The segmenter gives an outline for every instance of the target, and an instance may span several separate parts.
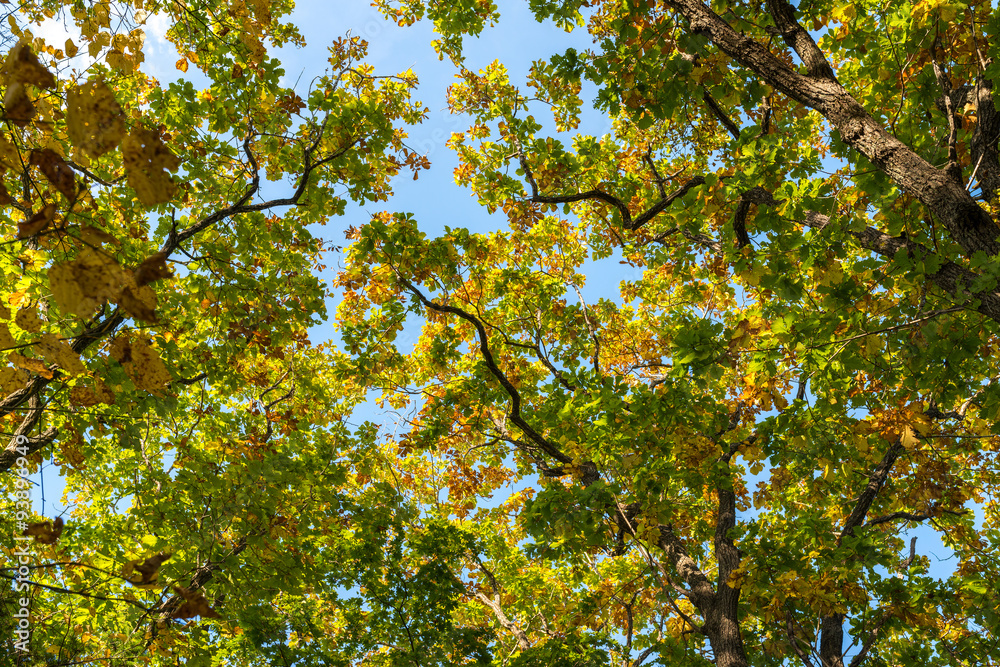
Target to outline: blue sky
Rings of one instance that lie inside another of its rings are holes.
[[[433,167],[414,182],[406,173],[394,181],[395,196],[388,202],[362,207],[349,205],[346,215],[314,230],[335,245],[345,245],[344,228],[366,224],[371,214],[384,209],[413,213],[422,230],[433,237],[446,226],[467,228],[477,233],[506,227],[506,218],[501,214],[489,215],[467,191],[455,185],[452,172],[458,161],[444,144],[453,132],[466,130],[467,120],[447,113],[446,89],[454,82],[455,68],[449,61],[439,61],[432,47],[433,34],[429,21],[403,29],[386,20],[364,0],[338,0],[335,4],[318,0],[299,2],[292,19],[308,42],[304,49],[287,47],[279,53],[286,71],[286,85],[296,84],[301,93],[313,77],[322,74],[328,55],[326,49],[332,40],[348,32],[370,42],[369,60],[378,74],[392,74],[413,68],[421,82],[416,96],[431,110],[426,122],[410,129],[409,145],[430,158]],[[524,0],[500,0],[501,22],[496,28],[488,28],[480,37],[466,39],[467,67],[479,70],[497,58],[506,65],[514,82],[522,84],[532,62],[572,48],[585,49],[592,44],[583,28],[569,34],[553,25],[536,23]],[[167,22],[151,16],[145,49],[148,68],[163,83],[186,76],[173,67],[178,55],[162,35]],[[594,265],[589,288],[583,292],[588,301],[601,297],[617,297],[618,281],[624,277],[635,279],[637,274],[621,275],[629,268],[607,259],[602,267]],[[936,562],[951,555],[930,530],[919,529],[918,553],[930,555],[935,576],[945,576],[953,569],[948,561]],[[55,467],[48,466],[35,479],[45,485],[44,515],[52,517],[65,511],[60,499],[63,485]],[[599,136],[610,131],[610,121],[602,114],[586,110],[597,91],[585,85],[583,121],[579,131]],[[64,40],[60,26],[50,25],[37,32],[56,44]],[[315,343],[335,336],[329,322],[311,332]],[[540,108],[535,116],[551,135],[556,135],[549,116]],[[340,262],[330,257],[327,279],[332,278]],[[35,487],[36,507],[40,507],[41,487]],[[378,420],[374,412],[358,417]],[[335,303],[328,304],[332,314]]]

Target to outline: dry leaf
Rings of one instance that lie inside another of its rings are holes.
[[[53,334],[44,334],[34,349],[49,362],[57,365],[72,375],[80,375],[85,373],[86,369],[79,356],[72,348],[57,336]]]
[[[63,530],[64,523],[62,517],[58,517],[53,521],[45,521],[31,524],[23,531],[22,535],[27,536],[34,536],[36,543],[47,544],[54,544],[59,538]]]
[[[88,225],[81,228],[80,233],[80,238],[84,241],[93,245],[99,245],[103,243],[110,243],[118,245],[118,241],[114,236],[95,226]]]
[[[19,171],[22,167],[20,153],[15,145],[6,136],[0,135],[0,164],[6,167]]]
[[[89,388],[81,385],[77,385],[70,390],[69,399],[74,405],[82,407],[89,407],[101,403],[110,405],[114,403],[114,394],[100,379],[96,379],[94,388]]]
[[[157,322],[158,318],[155,312],[156,302],[156,294],[149,286],[137,288],[124,287],[117,299],[117,303],[132,317],[151,323]]]
[[[23,127],[28,124],[35,114],[35,108],[29,97],[25,88],[21,83],[11,82],[5,91],[4,100],[5,119],[19,126]]]
[[[6,206],[14,202],[13,200],[4,184],[0,182],[0,206]]]
[[[16,366],[27,371],[36,373],[40,376],[49,379],[53,378],[54,374],[42,361],[35,359],[26,357],[18,353],[12,352],[8,356],[8,360]]]
[[[172,381],[172,377],[155,350],[144,341],[140,340],[131,343],[123,336],[119,336],[112,344],[110,351],[112,357],[118,360],[138,388],[143,389],[155,395],[162,395],[162,390]]]
[[[15,316],[15,324],[23,330],[33,333],[37,333],[41,330],[43,323],[39,318],[36,307],[19,309]]]
[[[23,239],[36,235],[47,227],[54,220],[57,208],[53,202],[45,205],[42,209],[23,222],[18,224],[18,230],[17,239]]]
[[[23,388],[26,382],[30,379],[30,375],[26,371],[8,366],[4,367],[0,367],[0,388],[5,393],[9,393]]]
[[[78,438],[76,442],[63,442],[59,452],[59,461],[67,463],[73,468],[78,470],[82,470],[86,468],[85,462],[86,458],[77,446],[80,442]]]
[[[103,81],[93,81],[70,90],[67,96],[67,131],[72,143],[90,157],[96,158],[116,148],[125,136],[124,114],[111,89]]]
[[[203,593],[199,590],[192,591],[174,585],[174,590],[186,600],[171,614],[170,618],[175,619],[185,619],[200,616],[204,618],[221,618],[221,616],[211,609]]]
[[[133,585],[139,587],[143,587],[153,583],[157,580],[159,570],[161,565],[172,556],[172,553],[166,552],[161,552],[153,556],[149,557],[144,560],[140,559],[133,560],[125,564],[123,571],[123,576]],[[132,573],[138,573],[140,577],[134,577]]]
[[[42,88],[53,88],[56,83],[56,78],[49,70],[42,65],[26,41],[21,41],[11,49],[5,62],[4,67],[10,81],[22,84],[30,84]]]
[[[151,206],[169,201],[176,190],[176,185],[166,171],[176,171],[181,161],[173,155],[155,132],[140,127],[133,130],[122,142],[123,159],[129,184],[136,192],[136,196],[143,205]]]
[[[5,323],[0,323],[0,349],[4,350],[7,349],[11,349],[17,347],[17,343],[10,333],[8,325]]]
[[[61,156],[51,149],[44,149],[40,150],[32,150],[29,161],[31,165],[38,166],[49,182],[65,197],[70,200],[74,199],[78,191],[75,175],[72,169]]]
[[[124,280],[124,272],[114,259],[102,252],[86,247],[76,259],[54,265],[49,269],[48,274],[53,296],[61,311],[85,318],[90,317],[99,306],[107,299],[114,299],[120,294]]]
[[[166,262],[166,253],[159,252],[144,259],[136,269],[134,275],[136,284],[141,287],[160,279],[171,278],[172,274]]]

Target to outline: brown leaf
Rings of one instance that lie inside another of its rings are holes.
[[[4,184],[0,182],[0,206],[6,206],[12,204],[13,200]]]
[[[89,225],[80,228],[80,238],[86,242],[95,245],[99,245],[103,243],[112,243],[118,245],[118,240],[112,235],[96,226]]]
[[[114,404],[114,393],[99,379],[95,381],[95,388],[90,388],[80,385],[74,386],[70,391],[69,397],[72,404],[81,407],[90,407],[99,403],[103,403],[109,405]]]
[[[175,619],[185,619],[200,616],[204,618],[221,618],[221,616],[211,609],[204,595],[200,589],[193,591],[176,586],[173,586],[174,590],[186,600],[171,614],[170,618]]]
[[[147,286],[134,290],[129,287],[124,287],[116,302],[130,315],[134,317],[150,323],[158,322],[158,318],[155,311],[156,300],[156,296],[152,289]]]
[[[54,544],[59,538],[63,529],[64,523],[62,517],[58,517],[53,521],[45,521],[31,524],[23,531],[22,535],[27,536],[34,536],[36,543],[43,544]]]
[[[96,158],[116,148],[125,136],[124,114],[111,89],[101,81],[93,81],[68,91],[67,97],[67,132],[72,143],[90,157]]]
[[[125,566],[123,572],[123,576],[132,584],[136,586],[144,586],[152,583],[156,581],[158,577],[158,573],[161,565],[172,556],[172,553],[166,552],[161,552],[143,560],[138,559],[128,562]],[[138,579],[132,576],[133,572],[137,572],[140,576]]]
[[[36,235],[47,227],[54,219],[57,208],[54,203],[49,203],[25,221],[18,224],[18,230],[17,239],[23,239]]]
[[[5,119],[10,121],[15,124],[22,127],[26,126],[35,115],[35,108],[22,84],[11,82],[5,91],[4,100]]]
[[[32,150],[29,162],[33,165],[38,166],[49,182],[65,197],[70,200],[74,199],[78,191],[76,179],[73,171],[61,156],[51,149],[44,149],[40,150]]]
[[[26,41],[22,41],[12,48],[7,57],[4,66],[10,80],[22,84],[30,84],[42,88],[53,88],[56,83],[56,78],[49,70],[42,65]]]
[[[166,253],[159,252],[144,259],[136,269],[134,273],[136,284],[141,287],[160,279],[171,278],[172,274],[166,262]]]

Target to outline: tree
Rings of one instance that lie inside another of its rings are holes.
[[[988,4],[946,2],[705,4],[698,2],[531,1],[535,16],[568,28],[586,25],[595,45],[534,63],[523,88],[499,61],[479,72],[466,67],[462,42],[503,18],[495,4],[382,0],[379,7],[402,24],[433,20],[438,50],[459,72],[448,103],[473,123],[448,143],[461,161],[454,178],[510,225],[489,235],[455,228],[429,239],[410,215],[384,211],[350,235],[337,319],[341,346],[310,346],[305,333],[326,296],[314,276],[322,247],[304,226],[344,209],[336,185],[363,201],[386,196],[388,175],[427,163],[404,146],[401,124],[420,121],[412,73],[380,79],[364,64],[360,39],[335,42],[330,71],[304,99],[277,84],[279,66],[264,46],[297,38],[279,2],[170,4],[181,69],[194,64],[212,85],[159,88],[136,63],[141,3],[130,5],[112,36],[108,4],[69,8],[103,63],[89,84],[52,71],[64,55],[28,39],[7,56],[3,180],[19,230],[3,256],[12,366],[3,375],[12,437],[5,464],[54,448],[92,501],[59,526],[33,523],[32,648],[54,665],[82,661],[212,664],[811,665],[997,664],[997,455],[1000,414],[997,260],[1000,121],[993,101],[998,20]],[[588,80],[614,129],[602,138],[575,133]],[[397,422],[351,427],[349,418],[373,391]],[[619,299],[587,299],[586,272],[621,283]],[[934,534],[955,554],[943,578],[921,545]],[[259,201],[260,172],[294,183],[285,198]],[[559,132],[548,137],[536,114],[547,107]],[[415,345],[397,335],[421,326]],[[183,164],[183,187],[167,174]]]

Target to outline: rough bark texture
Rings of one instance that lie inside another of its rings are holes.
[[[737,32],[707,6],[696,0],[668,0],[667,4],[687,19],[692,30],[708,36],[715,45],[741,65],[752,71],[773,87],[798,102],[821,113],[839,132],[843,141],[863,155],[884,172],[901,188],[917,197],[942,223],[954,240],[970,256],[978,250],[991,255],[1000,254],[1000,245],[997,241],[998,230],[990,217],[965,189],[963,183],[929,163],[879,125],[836,79],[824,56],[807,32],[795,22],[791,6],[779,0],[770,2],[769,7],[781,34],[805,64],[810,74],[803,75],[788,66],[757,41]]]

